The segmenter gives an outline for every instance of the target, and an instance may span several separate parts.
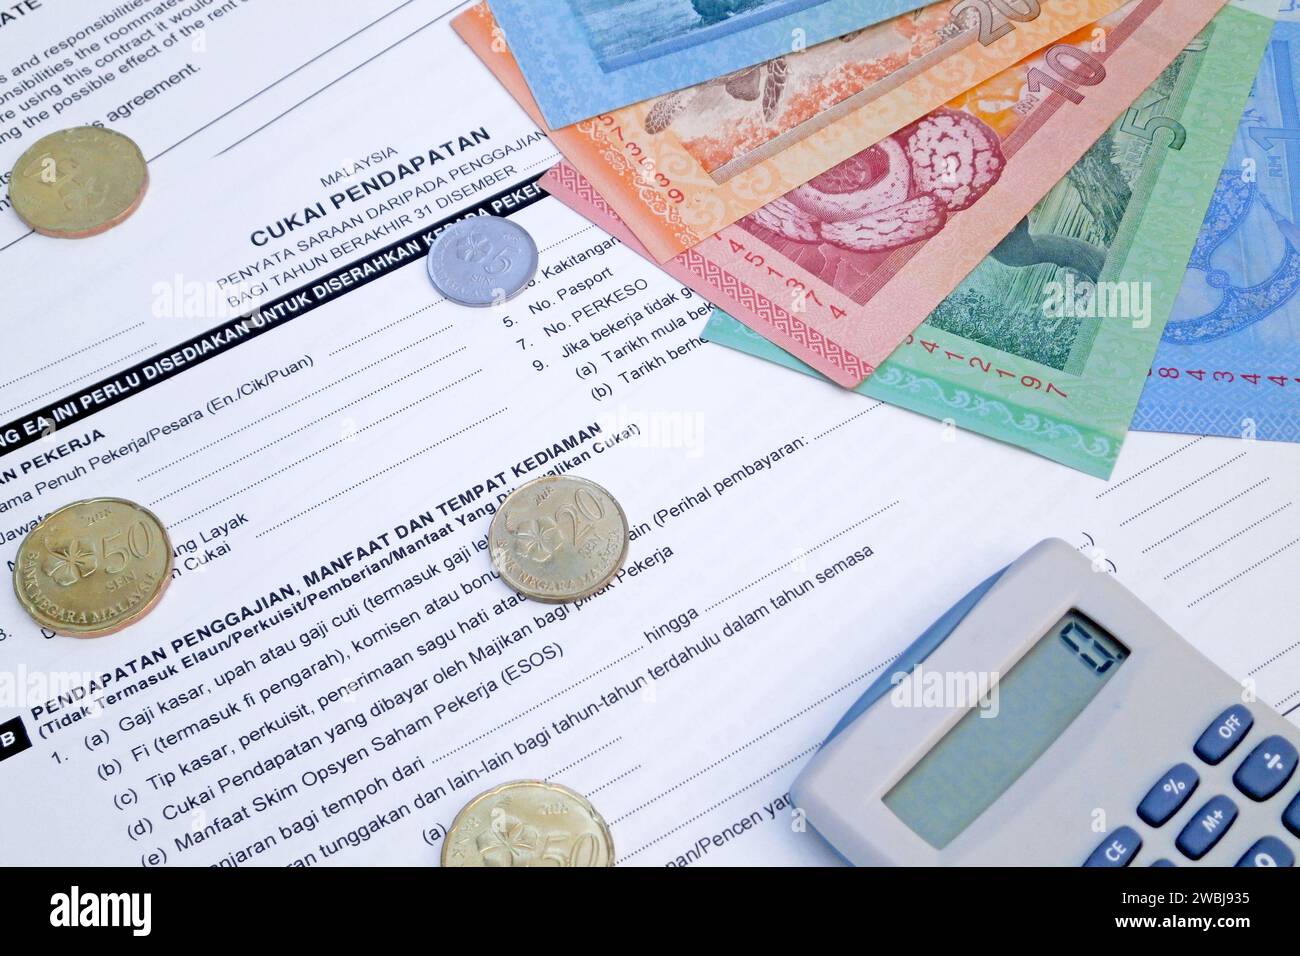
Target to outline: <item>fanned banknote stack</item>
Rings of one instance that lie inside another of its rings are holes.
[[[1292,0],[1181,0],[609,0],[490,0],[461,14],[454,27],[566,157],[541,180],[549,191],[715,304],[704,338],[1024,448],[1100,477],[1109,477],[1129,428],[1300,442],[1300,139],[1294,43],[1300,42],[1300,11]]]

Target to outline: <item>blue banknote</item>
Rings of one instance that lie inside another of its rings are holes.
[[[1300,442],[1300,225],[1300,22],[1300,2],[1284,0],[1282,15],[1293,18],[1277,22],[1226,165],[1218,184],[1133,422],[1133,429]]]
[[[492,12],[548,124],[553,129],[633,103],[702,82],[925,6],[935,0],[488,0]]]

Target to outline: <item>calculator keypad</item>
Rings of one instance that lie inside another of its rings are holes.
[[[1185,826],[1176,840],[1176,845],[1183,854],[1193,860],[1198,860],[1209,852],[1228,831],[1238,816],[1238,807],[1231,799],[1223,795],[1218,795],[1207,801]]]
[[[1300,755],[1292,744],[1283,737],[1274,735],[1267,738],[1258,744],[1237,770],[1233,779],[1238,789],[1253,800],[1261,802],[1275,795],[1290,779],[1300,761]]]
[[[1194,747],[1194,751],[1199,758],[1208,764],[1216,765],[1229,755],[1248,733],[1254,722],[1253,716],[1244,705],[1238,704],[1227,709],[1208,727],[1204,730]]]
[[[1286,737],[1274,734],[1259,741],[1232,771],[1232,781],[1238,791],[1254,803],[1264,803],[1279,794],[1300,770],[1300,750]],[[1176,866],[1183,858],[1199,862],[1217,846],[1241,816],[1241,807],[1229,796],[1219,792],[1204,802],[1191,817],[1180,823],[1175,845],[1183,857],[1161,857],[1147,861],[1149,866]],[[1184,811],[1206,772],[1211,787],[1219,788],[1215,773],[1181,761],[1162,774],[1137,805],[1137,815],[1145,825],[1159,829]],[[1222,764],[1249,734],[1256,720],[1246,705],[1235,704],[1218,715],[1201,733],[1191,749],[1201,761],[1212,766]],[[1133,863],[1143,845],[1142,835],[1130,826],[1118,826],[1092,851],[1084,866],[1125,867]],[[1294,867],[1297,853],[1278,836],[1266,835],[1255,840],[1235,864],[1239,867]],[[1300,839],[1300,793],[1292,795],[1279,820],[1291,835]],[[1242,827],[1259,825],[1266,830],[1272,826],[1248,808]]]

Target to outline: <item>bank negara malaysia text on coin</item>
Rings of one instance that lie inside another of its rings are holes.
[[[521,486],[507,497],[492,520],[488,535],[491,560],[502,580],[518,592],[537,600],[555,603],[577,600],[595,593],[615,577],[627,554],[630,531],[625,513],[615,498],[602,486],[572,475],[542,477]]]

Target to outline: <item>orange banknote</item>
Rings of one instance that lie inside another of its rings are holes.
[[[1123,0],[945,0],[855,33],[698,85],[549,132],[554,143],[594,186],[659,262],[671,258],[1051,43],[1119,8]],[[452,26],[540,126],[544,120],[485,2],[457,16]]]

